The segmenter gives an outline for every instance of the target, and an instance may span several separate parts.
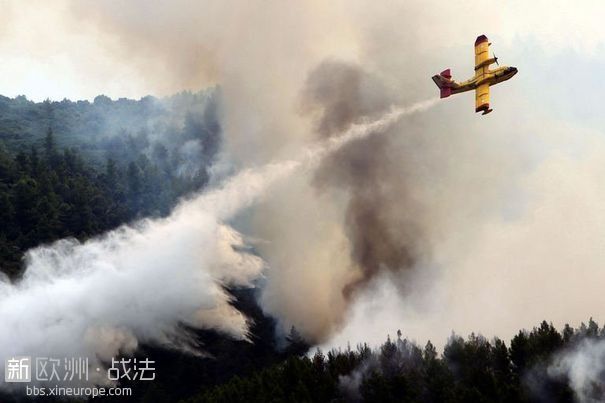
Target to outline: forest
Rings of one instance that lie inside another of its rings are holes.
[[[345,402],[349,401],[380,402],[566,402],[579,401],[570,387],[568,376],[552,370],[557,353],[571,350],[588,342],[598,343],[605,341],[605,330],[590,318],[587,325],[583,323],[576,329],[566,325],[561,333],[545,321],[530,331],[522,330],[507,344],[499,338],[488,340],[480,335],[472,334],[465,338],[452,333],[441,354],[429,340],[423,347],[402,337],[400,330],[395,341],[388,338],[378,349],[372,349],[366,344],[325,352],[316,350],[313,354],[289,357],[283,362],[244,377],[236,376],[227,383],[213,387],[186,401],[190,403],[213,402]],[[581,401],[603,401],[605,392],[596,382]]]
[[[202,188],[210,178],[207,171],[219,147],[221,133],[216,110],[216,92],[208,91],[196,94],[185,93],[161,100],[148,97],[139,101],[123,100],[113,101],[101,96],[96,98],[94,103],[69,101],[34,103],[20,97],[13,100],[0,98],[0,270],[14,278],[22,269],[24,251],[32,247],[67,237],[83,240],[139,218],[165,216],[181,197]],[[144,119],[153,113],[153,118]]]
[[[147,97],[137,101],[123,99],[114,101],[100,95],[92,102],[32,102],[23,97],[0,99],[0,268],[12,281],[17,281],[27,262],[27,249],[70,236],[82,241],[137,219],[166,216],[180,199],[203,188],[210,179],[210,168],[220,152],[221,130],[218,106],[221,91],[211,89],[200,93],[184,93],[162,99]],[[132,382],[134,402],[337,402],[356,401],[379,402],[573,402],[576,398],[565,375],[555,375],[548,370],[557,354],[573,349],[588,340],[605,340],[605,330],[591,319],[575,329],[568,325],[560,331],[545,321],[529,331],[522,330],[508,343],[497,338],[489,340],[475,333],[465,338],[453,333],[440,350],[429,341],[421,346],[398,331],[375,350],[364,343],[326,352],[313,348],[293,327],[284,340],[276,340],[276,321],[264,314],[257,303],[254,289],[229,289],[235,297],[233,304],[251,319],[250,341],[233,340],[209,330],[191,330],[206,355],[197,356],[152,345],[141,345],[135,355],[156,360],[157,378],[155,382]],[[0,402],[29,401],[19,397],[0,392]],[[598,401],[605,395],[596,385],[589,393]],[[104,398],[96,401],[121,401]]]

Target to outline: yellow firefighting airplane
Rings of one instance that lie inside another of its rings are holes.
[[[453,81],[449,68],[439,74],[432,77],[433,80],[440,89],[440,97],[445,98],[451,95],[472,90],[476,90],[476,106],[475,111],[480,112],[484,115],[491,112],[489,100],[490,86],[508,80],[518,72],[517,68],[504,66],[491,70],[490,65],[495,63],[499,66],[497,57],[489,58],[489,47],[491,44],[485,35],[480,35],[475,42],[475,73],[474,77],[466,81],[460,82]]]

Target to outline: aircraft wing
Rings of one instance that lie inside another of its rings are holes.
[[[490,87],[489,83],[485,83],[479,85],[476,89],[476,112],[483,112],[483,116],[484,115],[492,111],[489,106],[490,106]]]
[[[485,65],[489,59],[489,43],[488,39],[485,35],[481,35],[476,38],[475,44],[475,69],[476,71]]]

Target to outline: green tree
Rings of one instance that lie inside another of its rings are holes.
[[[51,161],[54,159],[56,151],[56,146],[55,137],[52,128],[48,127],[44,141],[44,151],[47,161]]]

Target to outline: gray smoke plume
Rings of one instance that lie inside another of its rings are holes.
[[[371,137],[347,145],[324,160],[314,176],[314,183],[321,192],[329,188],[336,188],[347,193],[348,199],[345,215],[345,229],[350,242],[352,259],[361,270],[360,275],[344,286],[343,292],[347,298],[359,287],[364,285],[382,271],[399,274],[394,277],[403,290],[406,285],[405,272],[412,269],[423,249],[419,244],[423,241],[422,226],[416,220],[416,213],[421,207],[413,197],[407,183],[405,166],[388,152],[393,146],[393,132],[384,135]],[[302,96],[303,111],[316,117],[316,129],[319,136],[328,138],[358,122],[384,112],[395,99],[380,81],[357,65],[331,60],[322,63],[309,74]]]
[[[38,357],[88,357],[91,369],[99,367],[119,353],[132,353],[141,341],[197,353],[197,346],[180,325],[216,330],[232,337],[247,339],[247,319],[230,304],[231,296],[223,289],[225,285],[252,287],[254,280],[259,278],[265,265],[261,258],[244,252],[244,237],[227,224],[237,213],[259,201],[271,186],[302,168],[312,168],[322,160],[351,142],[385,130],[403,116],[424,110],[434,105],[434,99],[403,108],[394,109],[377,120],[353,126],[345,133],[310,146],[302,150],[298,157],[244,170],[212,189],[180,204],[171,215],[164,219],[142,221],[133,227],[125,226],[83,243],[72,240],[63,240],[30,250],[26,258],[26,270],[22,279],[14,284],[0,277],[0,359],[23,355]],[[91,371],[93,383],[106,381],[100,372]]]
[[[365,147],[352,148],[319,171],[290,177],[233,225],[262,242],[255,246],[268,265],[261,300],[264,310],[278,318],[284,329],[294,325],[308,338],[343,345],[349,340],[381,342],[393,323],[400,323],[406,335],[420,339],[444,340],[453,328],[465,334],[474,331],[505,337],[547,318],[557,324],[582,320],[603,304],[605,211],[601,206],[605,195],[605,146],[601,132],[585,125],[584,112],[561,114],[561,107],[577,89],[574,81],[561,80],[557,86],[549,86],[544,74],[521,74],[493,91],[497,112],[485,117],[474,116],[472,93],[450,97],[428,114],[415,116],[393,126],[382,139],[366,140]],[[599,49],[599,6],[568,8],[573,17],[589,23],[579,25],[577,35],[566,35],[559,27],[568,15],[540,2],[494,2],[501,19],[482,19],[482,9],[461,7],[455,2],[396,1],[383,8],[366,0],[318,2],[244,2],[233,0],[149,2],[131,1],[66,1],[62,15],[40,12],[43,3],[30,6],[35,15],[54,16],[54,24],[30,24],[17,35],[40,44],[42,59],[59,52],[36,28],[40,26],[60,27],[62,35],[79,35],[103,55],[87,64],[93,72],[102,57],[123,68],[106,76],[108,81],[125,70],[134,72],[145,90],[159,95],[218,83],[222,91],[221,125],[224,135],[224,159],[219,162],[231,172],[296,153],[312,134],[324,137],[355,120],[378,113],[394,98],[397,105],[434,96],[436,89],[429,76],[450,66],[458,79],[473,73],[473,39],[483,31],[493,40],[499,56],[525,71],[564,70],[552,53],[572,49]],[[389,231],[379,235],[388,247],[383,249],[360,231],[364,227]],[[23,19],[9,17],[2,29],[8,30]],[[363,211],[366,202],[385,211]],[[548,12],[548,25],[533,23]],[[343,289],[350,289],[356,298],[344,298]],[[372,187],[377,195],[365,194],[363,185]],[[328,109],[335,117],[321,116]]]

